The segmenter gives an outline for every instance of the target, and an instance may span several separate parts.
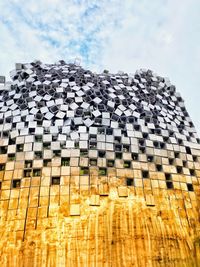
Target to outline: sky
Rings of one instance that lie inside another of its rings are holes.
[[[186,107],[200,136],[200,110],[198,106],[200,101],[200,0],[192,0],[118,0],[38,0],[0,0],[0,75],[5,75],[9,81],[9,73],[14,67],[16,62],[26,63],[38,59],[45,63],[54,63],[62,58],[67,62],[73,62],[78,59],[83,67],[99,73],[106,69],[114,73],[120,70],[130,74],[141,68],[150,69],[164,77],[169,77],[171,82],[175,85],[185,101]]]

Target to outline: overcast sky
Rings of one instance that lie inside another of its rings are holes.
[[[200,134],[200,110],[198,106],[200,102],[200,0],[194,0],[108,0],[93,0],[89,1],[79,0],[0,0],[0,74],[9,77],[9,71],[13,69],[15,62],[28,62],[38,59],[46,63],[53,63],[61,59],[72,63],[76,57],[81,59],[81,66],[99,72],[107,69],[111,72],[122,70],[128,73],[132,73],[141,68],[148,68],[165,77],[169,77],[185,100],[186,106],[197,129]]]

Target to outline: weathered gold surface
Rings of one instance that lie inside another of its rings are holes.
[[[10,197],[1,202],[0,249],[0,266],[5,267],[60,266],[112,266],[117,267],[138,266],[173,266],[177,267],[200,266],[200,239],[199,206],[200,199],[199,190],[195,192],[181,191],[180,189],[170,190],[161,189],[147,190],[138,187],[121,187],[117,188],[115,183],[110,183],[109,187],[105,182],[105,187],[88,189],[88,187],[65,186],[38,187],[15,189],[11,190]],[[7,190],[3,190],[4,194],[1,198],[5,196]]]

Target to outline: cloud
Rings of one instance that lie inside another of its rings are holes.
[[[113,23],[120,17],[116,14],[120,5],[120,1],[110,1],[109,5],[106,1],[101,1],[101,5],[98,1],[61,1],[57,0],[45,1],[22,1],[0,1],[0,9],[5,11],[0,15],[0,30],[4,29],[5,33],[1,37],[1,43],[6,43],[9,35],[9,47],[6,49],[0,45],[1,51],[13,50],[15,55],[12,58],[13,61],[25,61],[31,58],[40,58],[45,61],[61,58],[68,60],[77,56],[83,59],[83,63],[90,67],[99,67],[100,63],[102,44],[108,36],[110,31],[112,32]],[[107,35],[102,38],[98,37],[99,33],[104,31],[104,28],[107,28]],[[3,52],[0,57],[2,63]]]
[[[199,112],[197,106],[197,99],[200,99],[199,83],[200,71],[199,64],[200,60],[199,35],[200,25],[199,14],[200,4],[198,0],[185,0],[181,1],[175,0],[157,0],[153,1],[145,0],[113,0],[109,1],[103,0],[99,1],[95,0],[42,0],[38,1],[32,0],[11,0],[6,1],[0,0],[0,74],[8,74],[16,62],[28,62],[38,58],[45,62],[54,62],[60,59],[73,62],[76,57],[81,58],[81,65],[98,72],[108,68],[112,73],[121,70],[134,73],[136,69],[143,67],[151,69],[163,76],[169,76],[172,82],[176,85],[178,90],[186,101],[186,105],[200,133]]]

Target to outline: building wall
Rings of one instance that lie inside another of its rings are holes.
[[[16,70],[12,72],[12,84],[6,85],[0,97],[0,204],[0,266],[157,266],[199,266],[200,260],[199,208],[200,194],[200,142],[182,99],[168,80],[158,76],[150,71],[145,70],[137,71],[134,77],[121,73],[115,75],[107,73],[97,75],[80,67],[61,62],[56,65],[46,65],[39,62],[28,64],[16,64]]]

